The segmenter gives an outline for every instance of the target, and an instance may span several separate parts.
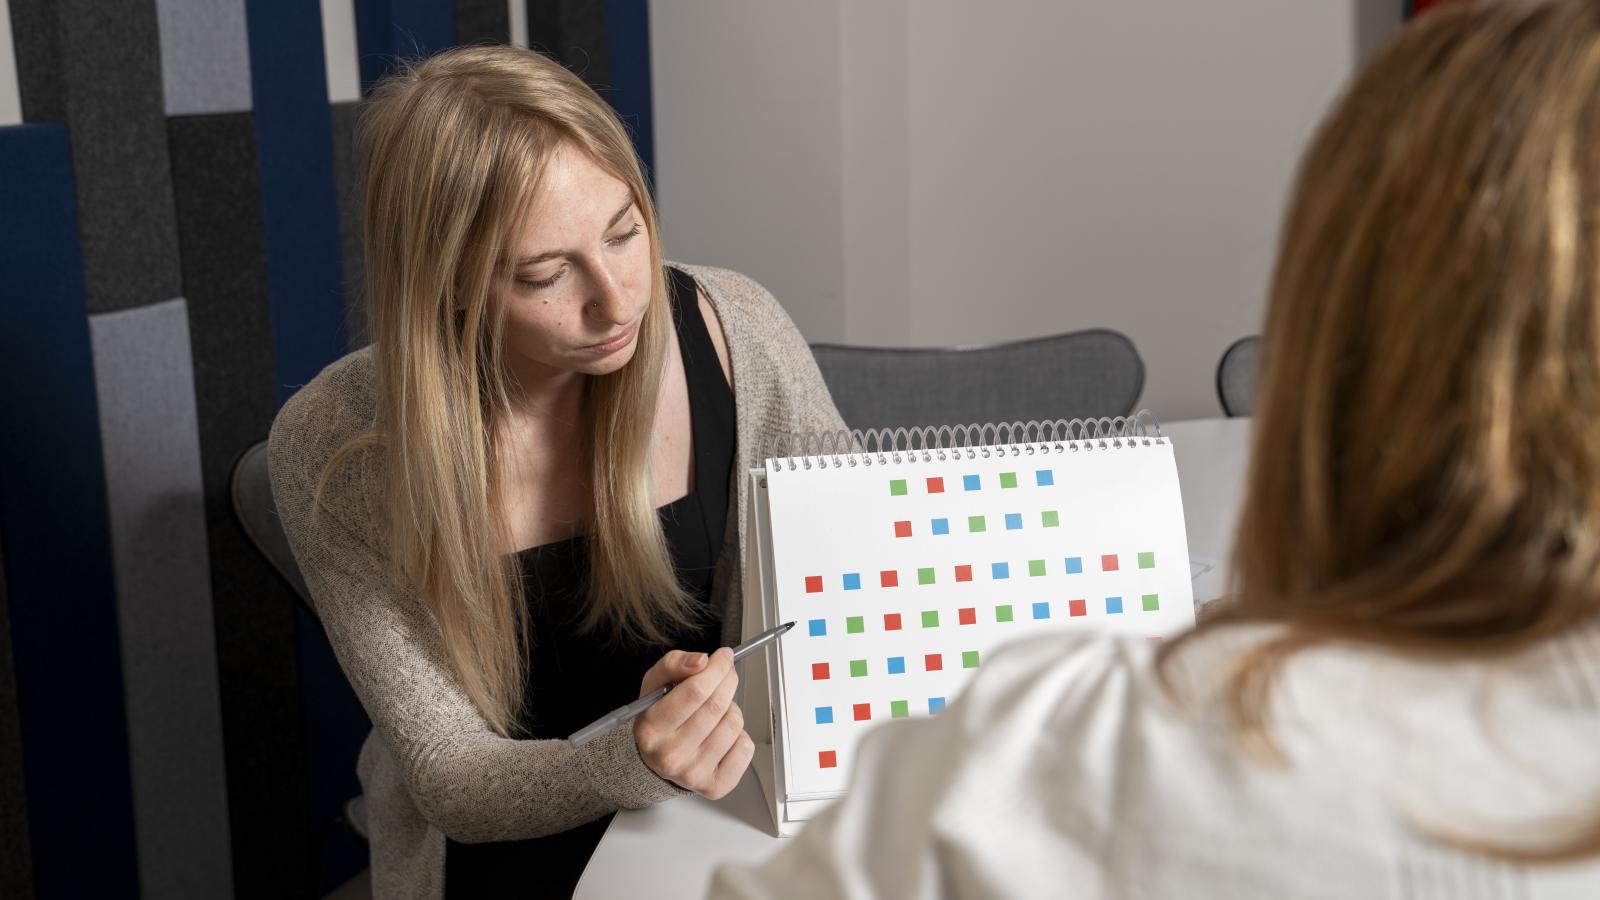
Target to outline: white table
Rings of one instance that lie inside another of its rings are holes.
[[[779,849],[781,839],[771,835],[771,820],[752,770],[731,793],[718,802],[690,796],[642,810],[622,812],[616,815],[591,859],[574,895],[579,900],[606,900],[647,896],[661,900],[703,898],[713,869],[725,861],[759,861]],[[1195,600],[1205,603],[1221,595],[1226,583],[1226,561],[1240,503],[1249,444],[1249,419],[1215,419],[1172,423],[1163,428],[1173,442],[1180,478],[1191,561],[1210,568],[1194,580]]]

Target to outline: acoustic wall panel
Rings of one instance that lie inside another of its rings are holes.
[[[185,300],[175,299],[89,318],[106,481],[119,618],[142,897],[226,897],[232,894],[225,768],[193,374]]]
[[[248,111],[251,107],[249,62],[243,0],[157,0],[160,41],[160,55],[166,115],[180,115]]]
[[[3,547],[0,547],[0,896],[25,900],[33,897],[31,860],[26,795],[14,668],[11,649],[11,633],[5,588]]]
[[[0,270],[6,273],[6,289],[0,293],[0,360],[0,507],[0,537],[15,670],[35,894],[39,897],[124,897],[138,894],[116,605],[108,534],[105,484],[81,264],[71,157],[66,129],[55,124],[0,127],[0,195],[7,205],[0,219]]]
[[[10,15],[7,0],[0,0],[0,127],[22,122],[22,117],[11,31]]]
[[[361,93],[356,34],[354,0],[321,0],[321,8],[329,102],[335,104],[360,100]]]
[[[272,306],[272,331],[280,403],[344,352],[342,273],[332,155],[333,150],[325,66],[304,64],[306,60],[323,60],[320,4],[315,0],[246,0],[250,47],[260,205],[267,256],[267,277]]]
[[[252,114],[170,118],[168,123],[194,370],[197,423],[225,743],[235,896],[242,898],[298,896],[306,875],[306,793],[293,616],[295,598],[245,536],[231,510],[229,486],[233,463],[241,452],[266,436],[279,402],[273,338],[273,309],[268,290],[268,262]]]
[[[27,122],[59,122],[69,126],[88,310],[98,312],[155,302],[180,295],[177,244],[166,152],[160,43],[154,0],[106,3],[95,0],[9,0],[23,113]]]
[[[504,44],[510,40],[510,6],[508,0],[454,0],[454,43],[458,45],[487,44]]]
[[[429,56],[454,44],[455,24],[452,0],[356,0],[356,17],[363,95],[401,60]]]
[[[360,103],[335,103],[330,110],[334,142],[335,178],[337,187],[339,224],[343,268],[346,328],[348,336],[348,349],[358,349],[370,341],[364,299],[363,200],[359,180],[355,141],[360,107]]]

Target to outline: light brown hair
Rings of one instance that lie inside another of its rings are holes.
[[[1508,1],[1446,6],[1407,28],[1365,67],[1327,118],[1303,160],[1283,231],[1267,312],[1248,484],[1232,562],[1232,589],[1220,612],[1162,651],[1164,664],[1194,635],[1246,621],[1285,623],[1282,636],[1240,662],[1229,695],[1245,734],[1266,738],[1271,681],[1295,651],[1343,639],[1414,654],[1480,658],[1518,650],[1572,628],[1600,611],[1600,173],[1600,5],[1586,0]],[[1600,852],[1600,831],[1548,852],[1508,854],[1553,859]]]
[[[466,691],[495,732],[509,736],[518,732],[530,649],[521,571],[515,554],[501,554],[510,533],[498,501],[501,478],[497,440],[510,392],[502,359],[503,307],[493,301],[492,286],[511,284],[509,256],[545,166],[562,143],[575,147],[629,187],[649,239],[653,285],[632,360],[615,373],[587,378],[583,403],[591,492],[584,627],[622,641],[662,641],[700,616],[675,574],[653,502],[649,464],[656,405],[672,328],[653,204],[629,137],[611,109],[581,80],[542,54],[507,46],[456,48],[408,65],[376,86],[360,115],[359,146],[364,192],[366,299],[374,340],[377,407],[375,429],[340,448],[323,473],[364,445],[381,448],[390,559],[399,575],[414,581],[432,609],[448,655]]]

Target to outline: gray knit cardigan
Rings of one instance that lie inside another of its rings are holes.
[[[685,793],[646,768],[628,728],[621,728],[576,750],[559,740],[510,740],[492,733],[454,675],[429,608],[412,583],[397,583],[388,573],[383,529],[376,527],[384,482],[379,454],[365,450],[331,476],[316,529],[309,518],[313,485],[333,450],[374,422],[373,354],[365,347],[334,362],[284,404],[271,429],[269,458],[273,495],[285,530],[337,658],[374,724],[356,765],[367,805],[374,895],[385,898],[434,898],[443,896],[446,836],[464,843],[524,839],[566,830],[621,808],[639,808]],[[746,469],[760,465],[769,440],[786,432],[840,429],[842,423],[805,342],[776,300],[753,280],[728,270],[676,265],[694,278],[718,314],[727,340],[736,398],[737,438],[729,522],[711,599],[721,614],[723,642],[732,646],[741,634]]]

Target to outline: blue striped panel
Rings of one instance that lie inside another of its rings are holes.
[[[648,0],[606,0],[606,37],[609,48],[609,78],[612,86],[606,96],[632,134],[636,150],[654,192],[653,106],[652,102],[648,7]]]
[[[333,165],[333,143],[324,66],[305,62],[323,59],[320,4],[315,0],[246,0],[257,152],[279,403],[344,353],[342,269]]]
[[[121,897],[138,895],[128,749],[102,453],[85,300],[74,182],[67,130],[57,124],[0,127],[0,195],[6,198],[6,214],[0,217],[0,271],[7,275],[0,297],[0,360],[0,510],[0,545],[5,546],[4,575],[13,641],[36,895],[42,897]]]
[[[367,94],[378,80],[392,69],[397,60],[429,56],[455,44],[455,21],[453,0],[356,0],[357,35],[363,96]]]

